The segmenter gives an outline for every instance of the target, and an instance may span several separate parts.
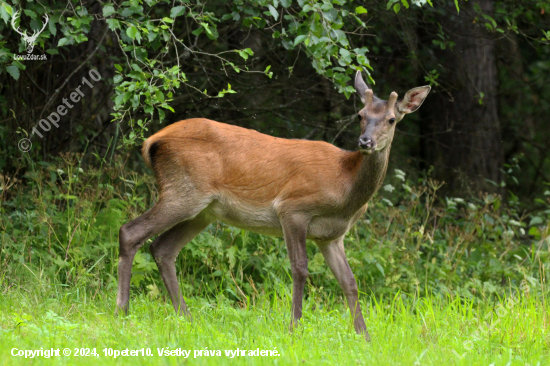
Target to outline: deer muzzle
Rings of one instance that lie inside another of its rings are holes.
[[[365,136],[361,136],[358,141],[358,145],[360,150],[363,151],[370,153],[375,150],[376,144],[376,142],[371,138],[373,137]]]

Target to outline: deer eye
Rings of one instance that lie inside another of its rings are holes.
[[[357,116],[359,119],[363,119],[362,118],[361,114],[357,114]]]
[[[392,124],[395,122],[395,118],[391,118],[390,120],[389,118],[389,123]]]

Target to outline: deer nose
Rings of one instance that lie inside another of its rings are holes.
[[[372,149],[374,146],[375,145],[373,140],[369,138],[365,137],[360,137],[358,143],[359,147],[362,149]]]

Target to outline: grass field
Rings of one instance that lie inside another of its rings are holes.
[[[353,332],[350,316],[341,297],[325,299],[316,292],[309,291],[304,303],[304,316],[302,324],[293,334],[289,332],[290,287],[286,286],[255,298],[254,303],[237,305],[220,294],[215,299],[193,298],[187,299],[194,317],[192,322],[174,316],[172,307],[161,295],[155,299],[141,294],[132,294],[130,316],[116,317],[113,313],[116,292],[103,290],[93,293],[80,288],[53,285],[37,276],[11,286],[3,279],[0,306],[0,364],[122,364],[217,364],[407,365],[550,365],[549,297],[529,293],[525,288],[507,299],[475,304],[458,299],[416,298],[403,295],[376,300],[363,294],[363,310],[372,339],[369,344]],[[27,358],[12,355],[24,350],[52,349],[60,349],[60,356]],[[151,356],[114,356],[114,351],[138,350],[150,348]],[[161,347],[171,351],[179,349],[190,351],[188,356],[158,356]],[[248,350],[277,352],[278,356],[248,356]],[[74,356],[77,348],[89,349],[90,356]],[[245,357],[241,353],[226,356],[225,351],[247,350]],[[71,356],[62,356],[64,348],[70,349]],[[112,349],[112,356],[106,355],[104,349]],[[209,355],[218,349],[220,356]]]
[[[467,198],[435,198],[441,183],[428,179],[411,179],[398,169],[388,180],[388,186],[373,201],[369,210],[345,237],[346,255],[357,279],[363,310],[372,340],[368,345],[361,336],[356,335],[339,286],[314,243],[307,243],[309,273],[302,325],[289,333],[291,288],[290,264],[283,240],[251,233],[219,224],[211,225],[184,248],[176,261],[181,287],[194,317],[193,322],[175,316],[147,242],[134,259],[129,317],[114,316],[117,281],[119,227],[144,212],[155,200],[154,184],[118,164],[105,169],[80,168],[79,156],[68,154],[54,164],[41,162],[26,173],[27,185],[16,185],[0,194],[0,364],[192,364],[431,365],[550,365],[550,297],[547,284],[550,267],[550,191],[540,200],[541,209],[526,215],[516,199],[503,206],[503,199],[493,194]],[[25,351],[58,349],[60,356],[25,358]],[[149,349],[150,356],[123,356],[119,352]],[[165,353],[180,350],[191,351],[187,356],[167,356]],[[61,355],[65,348],[71,355]]]

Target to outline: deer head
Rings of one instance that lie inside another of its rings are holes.
[[[42,32],[45,28],[48,23],[49,19],[48,15],[44,14],[45,21],[42,28],[38,31],[34,31],[32,35],[28,36],[25,30],[21,32],[17,26],[16,28],[15,22],[20,16],[19,10],[13,15],[11,23],[13,29],[22,36],[22,38],[26,46],[27,53],[32,53],[35,44],[38,37]]]
[[[355,88],[359,95],[364,106],[358,113],[361,123],[361,135],[358,142],[360,151],[365,154],[370,154],[376,151],[384,150],[392,141],[395,130],[395,125],[407,114],[416,111],[421,105],[430,91],[431,86],[423,86],[414,88],[405,93],[403,99],[397,100],[398,96],[396,92],[392,92],[387,101],[381,99],[373,95],[372,89],[369,89],[362,77],[360,71],[357,71],[355,81]]]

